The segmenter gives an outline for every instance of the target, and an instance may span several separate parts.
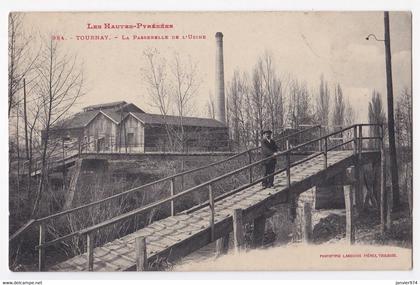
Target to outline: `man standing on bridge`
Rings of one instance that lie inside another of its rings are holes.
[[[266,130],[262,132],[263,138],[261,142],[261,147],[262,159],[268,158],[269,157],[273,155],[277,152],[278,148],[274,140],[271,138],[272,132],[271,130]],[[269,175],[274,173],[277,159],[274,157],[263,162],[263,163],[265,167],[265,175],[263,176],[269,176],[262,181],[262,185],[264,188],[268,188],[273,187],[274,175]]]

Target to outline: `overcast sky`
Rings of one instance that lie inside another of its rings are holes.
[[[214,90],[215,54],[215,33],[221,31],[224,35],[224,43],[225,83],[230,80],[235,69],[250,72],[259,56],[268,50],[273,56],[280,76],[289,75],[306,82],[310,90],[317,90],[321,73],[331,86],[339,82],[345,94],[356,111],[358,121],[367,121],[367,103],[374,88],[386,96],[386,84],[384,44],[373,40],[365,41],[367,34],[374,34],[380,39],[384,38],[384,29],[383,12],[359,12],[347,13],[325,12],[272,12],[268,13],[254,12],[240,13],[83,13],[46,14],[34,13],[25,15],[24,21],[27,31],[61,35],[67,39],[59,43],[69,53],[76,54],[79,60],[83,62],[85,75],[87,81],[86,94],[80,101],[74,112],[87,105],[123,100],[134,103],[146,111],[157,112],[150,105],[140,71],[146,66],[143,52],[146,48],[154,47],[169,58],[175,51],[182,55],[190,55],[198,65],[199,75],[202,80],[199,91],[194,101],[197,106],[194,114],[202,117],[205,113],[205,104],[209,95]],[[398,95],[405,86],[411,88],[411,13],[390,13],[394,96]],[[188,35],[206,35],[206,40],[124,41],[119,39],[103,41],[77,41],[75,36],[88,35],[130,36],[137,35]],[[175,28],[166,30],[86,30],[87,23],[98,24],[110,23],[123,24],[142,23],[160,23],[173,24]]]

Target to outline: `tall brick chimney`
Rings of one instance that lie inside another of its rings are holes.
[[[215,36],[216,38],[216,69],[215,100],[215,119],[225,124],[226,123],[225,104],[225,99],[224,78],[224,74],[223,51],[223,35],[221,32],[217,32]]]

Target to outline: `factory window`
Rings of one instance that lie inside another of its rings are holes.
[[[127,136],[127,145],[130,146],[134,146],[135,142],[134,137],[134,133],[128,133]]]

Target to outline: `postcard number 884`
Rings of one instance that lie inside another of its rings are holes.
[[[62,35],[52,35],[51,38],[53,41],[60,41],[65,40],[64,36]]]

